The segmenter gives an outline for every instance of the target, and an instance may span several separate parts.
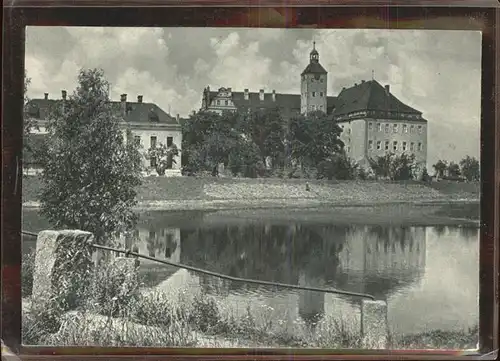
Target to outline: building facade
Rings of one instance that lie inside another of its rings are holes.
[[[259,109],[280,108],[288,115],[296,113],[306,114],[312,111],[323,111],[329,115],[331,120],[337,122],[342,129],[341,139],[345,145],[345,152],[353,160],[367,168],[371,160],[389,153],[414,155],[418,168],[422,169],[426,166],[427,156],[427,141],[428,123],[421,112],[403,103],[391,93],[389,84],[384,86],[374,79],[345,88],[336,96],[328,96],[328,73],[320,63],[318,51],[313,43],[313,48],[309,55],[309,63],[300,75],[301,94],[287,94],[277,93],[273,90],[266,93],[263,88],[256,92],[250,92],[248,88],[241,92],[235,92],[230,88],[220,88],[216,92],[207,87],[203,90],[201,110],[212,111],[220,114],[225,111],[243,111],[247,109]]]
[[[157,159],[147,159],[146,154],[148,150],[162,144],[168,147],[176,146],[179,152],[178,156],[173,157],[173,161],[168,165],[165,176],[181,176],[181,171],[182,131],[178,116],[174,117],[168,114],[156,104],[144,102],[142,94],[138,96],[136,101],[127,101],[127,94],[122,94],[120,101],[111,102],[112,107],[121,118],[121,126],[124,137],[128,129],[132,132],[135,141],[140,144],[140,148],[143,155],[143,164],[146,174],[156,175],[156,170]],[[33,153],[43,140],[47,133],[46,127],[51,108],[63,104],[67,96],[66,91],[63,90],[61,99],[49,99],[49,94],[45,93],[44,98],[30,100],[27,107],[27,115],[35,120],[38,129],[33,129],[31,133],[26,140],[30,145],[32,150],[24,154],[24,165],[25,173],[36,173],[40,171],[40,167],[34,160]]]

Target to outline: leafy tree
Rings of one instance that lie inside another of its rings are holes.
[[[424,182],[429,182],[431,179],[430,175],[428,174],[427,167],[424,167],[421,175],[421,181]]]
[[[236,118],[236,114],[226,113],[221,115],[211,112],[200,111],[191,115],[187,121],[183,129],[183,145],[184,161],[187,168],[194,172],[210,170],[216,175],[218,164],[222,163],[227,164],[231,151],[235,149],[241,135],[235,130]]]
[[[461,160],[460,163],[460,167],[462,175],[469,181],[479,181],[480,177],[480,168],[479,161],[475,158],[473,157],[467,156]]]
[[[362,170],[357,163],[348,158],[346,154],[342,153],[343,154],[335,154],[329,159],[320,163],[318,166],[318,178],[325,178],[329,180],[335,179],[342,180],[353,180],[359,177],[363,177]]]
[[[156,147],[148,149],[148,151],[145,158],[149,160],[153,158],[156,160],[156,165],[155,169],[157,174],[161,176],[165,174],[166,169],[171,169],[173,164],[177,162],[174,157],[179,155],[178,147],[174,144],[168,148],[164,143],[159,143]]]
[[[460,170],[460,166],[456,163],[452,162],[448,165],[447,170],[447,172],[449,177],[456,178],[460,176],[461,174]]]
[[[260,152],[259,148],[251,141],[241,137],[241,138],[234,150],[229,154],[228,166],[234,176],[240,175],[244,177],[253,178],[257,177],[259,171],[258,166],[261,161]]]
[[[442,160],[438,160],[436,164],[433,165],[433,167],[436,173],[436,176],[441,178],[444,177],[446,172],[448,168],[448,166],[447,162]]]
[[[273,160],[273,164],[277,161],[282,161],[284,150],[284,143],[285,135],[284,120],[281,111],[278,107],[268,109],[244,110],[238,115],[238,129],[250,138],[258,148],[262,162],[269,156]]]
[[[391,166],[393,161],[394,153],[388,153],[383,156],[373,159],[369,159],[370,165],[374,173],[376,178],[389,179],[391,178]]]
[[[415,171],[416,167],[414,155],[408,155],[404,153],[398,156],[393,153],[387,153],[386,155],[369,160],[371,167],[377,178],[383,178],[396,181],[407,180],[412,180],[415,176]]]
[[[318,111],[310,113],[306,116],[300,115],[293,117],[290,124],[290,135],[291,151],[292,157],[299,160],[303,165],[308,164],[316,168],[321,162],[326,160],[335,154],[343,152],[344,144],[339,138],[342,131],[343,130],[322,111]]]
[[[27,77],[27,73],[25,71],[24,84],[24,110],[23,133],[25,138],[31,133],[32,129],[38,129],[38,125],[35,119],[31,115],[29,111],[30,100],[27,94],[28,88],[31,83],[31,79]],[[25,147],[28,147],[27,143],[25,141]]]
[[[80,229],[92,232],[99,243],[105,243],[110,235],[114,233],[130,230],[136,225],[137,216],[131,209],[136,203],[136,188],[141,182],[141,155],[129,129],[124,137],[120,126],[121,120],[117,109],[109,101],[108,84],[101,69],[82,69],[78,76],[78,86],[72,95],[65,101],[61,101],[52,109],[47,127],[48,135],[46,153],[43,157],[41,211],[55,228],[69,228]]]

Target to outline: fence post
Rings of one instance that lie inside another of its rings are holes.
[[[85,291],[90,282],[92,274],[92,249],[93,237],[92,233],[76,230],[67,230],[55,231],[47,230],[39,233],[37,239],[34,271],[32,297],[33,312],[51,312],[53,316],[74,308],[82,302]]]
[[[370,300],[362,300],[361,305],[361,324],[362,346],[363,349],[386,349],[388,345],[389,332],[387,314],[387,302],[380,300],[376,301]]]

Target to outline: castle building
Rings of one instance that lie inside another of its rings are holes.
[[[168,114],[155,103],[144,102],[142,95],[137,96],[137,101],[127,101],[127,94],[122,94],[120,101],[112,101],[111,104],[116,113],[121,119],[121,128],[125,137],[127,129],[131,130],[135,141],[140,144],[140,148],[144,155],[142,164],[149,174],[156,174],[155,170],[157,162],[155,158],[149,159],[145,157],[147,150],[163,144],[169,147],[175,145],[179,151],[179,155],[174,158],[174,162],[168,165],[165,176],[181,176],[181,157],[182,131],[178,116],[174,117]],[[33,129],[25,141],[30,146],[30,150],[25,152],[23,159],[24,172],[28,174],[37,173],[41,170],[33,156],[42,144],[47,134],[46,126],[51,109],[55,106],[62,106],[67,99],[67,92],[63,90],[61,99],[49,99],[49,94],[45,93],[44,98],[31,99],[27,106],[27,115],[36,121],[38,129]]]
[[[414,155],[417,165],[421,168],[425,167],[427,159],[427,120],[423,117],[421,112],[403,103],[391,93],[389,85],[382,86],[377,80],[362,81],[342,90],[337,96],[328,96],[328,73],[320,63],[318,51],[315,42],[309,56],[309,63],[301,74],[301,94],[284,94],[274,92],[266,93],[263,88],[256,92],[250,92],[248,88],[241,92],[236,92],[229,88],[222,87],[216,91],[211,90],[209,86],[203,90],[201,110],[211,111],[219,113],[226,111],[244,111],[250,109],[263,109],[278,108],[287,116],[299,113],[306,114],[313,111],[322,111],[329,115],[331,120],[337,122],[342,129],[341,139],[345,145],[345,152],[349,157],[363,166],[369,166],[369,160],[389,153]]]

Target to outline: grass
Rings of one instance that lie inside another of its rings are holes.
[[[267,307],[256,312],[248,306],[245,313],[237,315],[234,309],[229,309],[227,305],[213,297],[203,294],[187,297],[188,293],[180,291],[175,298],[164,292],[140,290],[137,280],[120,273],[109,264],[102,266],[95,272],[92,285],[86,292],[86,301],[78,309],[61,314],[47,308],[41,312],[31,311],[27,298],[23,301],[23,343],[30,345],[125,347],[247,347],[324,348],[330,349],[361,348],[360,328],[358,323],[327,316],[316,323],[313,329],[300,319],[294,320],[291,324],[272,316],[272,308]],[[439,348],[468,349],[475,348],[478,338],[478,329],[474,328],[464,332],[448,332],[437,330],[421,334],[398,337],[390,336],[392,349],[426,349]],[[27,271],[23,277],[23,283],[29,283],[31,266],[23,264]],[[26,258],[28,264],[33,258]],[[23,297],[30,296],[26,292]]]
[[[479,195],[479,183],[458,183],[446,181],[436,182],[428,184],[416,181],[395,182],[387,181],[338,181],[295,179],[265,178],[252,179],[248,178],[182,177],[145,177],[142,184],[137,190],[137,198],[139,202],[162,201],[195,201],[219,199],[267,199],[313,198],[347,202],[352,201],[372,201],[415,200],[445,200],[463,198],[477,199]],[[23,178],[23,201],[37,201],[42,184],[39,176],[28,176]],[[311,191],[305,191],[305,182],[310,183]]]

